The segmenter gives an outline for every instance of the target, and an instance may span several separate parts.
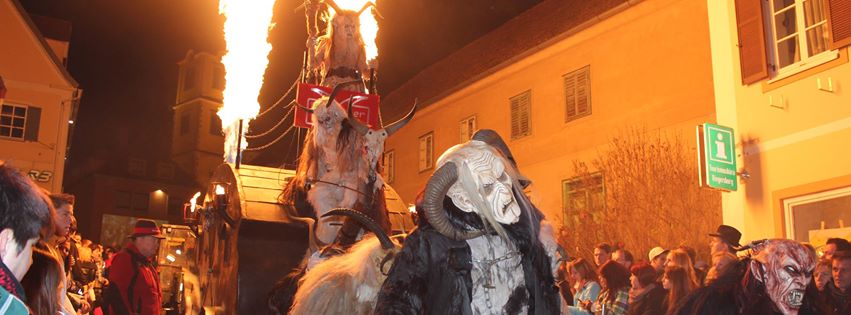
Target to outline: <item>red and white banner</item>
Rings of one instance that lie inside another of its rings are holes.
[[[379,107],[380,97],[377,95],[366,94],[349,91],[340,91],[335,97],[336,101],[341,104],[344,110],[347,110],[349,106],[353,106],[352,113],[357,119],[373,128],[380,126],[379,117]],[[300,83],[298,86],[296,102],[300,105],[307,108],[312,108],[313,102],[318,99],[331,93],[332,88],[323,86]],[[296,107],[294,126],[302,128],[308,128],[312,127],[310,114]]]

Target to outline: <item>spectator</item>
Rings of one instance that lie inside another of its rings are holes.
[[[823,253],[823,257],[828,260],[832,260],[833,254],[837,251],[847,251],[851,252],[851,243],[843,238],[829,238],[826,242]]]
[[[594,249],[593,253],[596,266],[601,266],[611,259],[612,247],[607,243],[599,243]]]
[[[60,312],[60,307],[64,300],[64,282],[61,264],[58,259],[49,252],[41,249],[33,249],[33,263],[29,270],[21,282],[27,297],[27,303],[34,314],[56,314],[71,315],[64,312]]]
[[[630,270],[631,275],[630,278],[631,288],[629,294],[629,310],[627,314],[634,315],[649,315],[664,314],[666,310],[664,307],[664,301],[666,297],[666,291],[656,281],[657,278],[655,269],[647,263],[640,263],[633,266]]]
[[[817,264],[813,272],[813,281],[816,287],[819,292],[824,292],[828,286],[832,286],[832,261],[823,259],[820,259]]]
[[[689,257],[692,264],[695,275],[697,276],[698,284],[702,284],[706,276],[706,270],[698,267],[698,262],[696,259],[696,253],[695,249],[686,245],[682,244],[676,248],[687,253],[688,257]],[[705,266],[705,262],[701,264]]]
[[[569,279],[568,268],[567,263],[559,263],[559,267],[557,271],[556,284],[559,288],[562,298],[567,306],[573,305],[573,297],[572,293]]]
[[[735,247],[740,247],[741,233],[736,228],[726,225],[719,225],[715,233],[710,233],[709,236],[711,237],[710,246],[710,253],[713,254],[720,251],[726,251],[735,254],[736,252]]]
[[[154,265],[153,257],[157,254],[161,239],[165,238],[154,221],[140,218],[135,225],[133,234],[129,236],[132,242],[114,257],[109,275],[110,283],[104,298],[107,305],[107,314],[121,314],[126,311],[142,315],[157,315],[161,313],[162,295],[159,285],[159,275]]]
[[[832,254],[832,266],[833,286],[828,290],[828,300],[835,314],[851,314],[851,252],[845,251],[838,251]]]
[[[5,309],[5,314],[22,315],[29,314],[26,304],[26,295],[20,283],[30,267],[32,260],[32,247],[37,242],[44,232],[53,229],[52,216],[55,211],[50,201],[44,192],[39,188],[24,174],[0,161],[0,303]]]
[[[673,265],[665,268],[665,272],[663,278],[663,286],[668,292],[668,296],[666,302],[667,313],[671,314],[676,308],[677,304],[688,295],[688,294],[697,289],[697,287],[688,276],[689,270],[688,268]]]
[[[686,275],[691,283],[692,287],[696,288],[700,286],[701,283],[698,277],[694,271],[693,264],[690,257],[687,252],[680,249],[675,249],[668,254],[666,262],[666,267],[670,267],[675,266],[684,268],[686,271]]]
[[[612,259],[619,263],[629,270],[633,264],[634,260],[632,253],[622,248],[620,248],[615,250],[612,254]]]
[[[601,292],[593,306],[594,314],[600,313],[610,315],[624,315],[628,310],[629,290],[629,279],[630,273],[621,265],[613,261],[608,261],[599,268]]]
[[[70,265],[70,240],[72,232],[76,230],[74,212],[75,196],[69,194],[57,193],[49,196],[56,210],[55,214],[53,217],[55,223],[54,234],[44,242],[38,246],[49,252],[58,260],[62,263],[61,268],[63,283],[60,289],[62,298],[61,308],[64,314],[72,314],[76,313],[76,308],[87,312],[88,308],[84,300],[68,294],[68,290],[71,286],[66,277],[71,270],[66,268]]]
[[[568,264],[569,275],[574,284],[573,286],[574,290],[573,306],[569,307],[570,314],[589,314],[590,307],[597,298],[601,289],[597,281],[598,277],[592,265],[586,259],[578,258]]]
[[[726,251],[722,251],[720,252],[716,252],[712,257],[712,265],[709,270],[705,279],[704,280],[704,284],[707,285],[718,278],[721,275],[738,261],[738,258],[734,255]]]
[[[661,247],[653,247],[648,254],[648,259],[649,263],[656,271],[658,275],[658,281],[661,282],[661,278],[663,274],[665,266],[668,250],[664,249]]]

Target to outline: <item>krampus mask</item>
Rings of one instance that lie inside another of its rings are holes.
[[[768,296],[782,314],[797,314],[802,305],[806,289],[811,280],[816,260],[814,252],[797,242],[792,240],[775,239],[766,241],[756,255],[750,262],[750,269],[756,280],[762,283]]]
[[[407,115],[400,120],[376,130],[372,129],[367,125],[361,122],[353,115],[352,111],[354,103],[350,101],[347,114],[349,122],[352,126],[364,139],[365,153],[367,162],[370,169],[370,177],[375,176],[377,172],[378,159],[384,150],[384,143],[388,137],[399,130],[412,120],[416,112],[417,104],[415,103],[413,107]],[[374,189],[381,187],[384,182],[375,181]]]

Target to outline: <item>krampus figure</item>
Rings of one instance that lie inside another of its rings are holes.
[[[415,103],[413,107],[407,115],[398,121],[390,124],[379,129],[372,129],[367,125],[361,122],[354,117],[352,113],[353,107],[351,103],[347,113],[349,122],[356,131],[363,137],[364,149],[364,157],[369,168],[368,173],[368,178],[373,184],[372,190],[374,191],[382,187],[384,182],[379,173],[379,160],[384,150],[384,143],[388,137],[403,127],[412,120],[416,112],[417,104]]]
[[[793,240],[779,239],[753,242],[755,254],[738,262],[735,266],[729,268],[717,279],[707,286],[699,289],[687,297],[679,306],[674,313],[679,315],[740,314],[781,314],[785,315],[802,314],[829,314],[817,304],[815,288],[811,283],[812,273],[815,267],[816,257],[813,250]]]
[[[310,58],[311,62],[309,66],[311,71],[318,71],[321,77],[321,86],[334,86],[342,82],[350,81],[354,79],[365,81],[369,79],[369,71],[366,59],[365,45],[360,32],[360,15],[373,4],[368,2],[360,11],[343,10],[331,0],[323,1],[332,8],[333,12],[325,35],[318,37],[315,49],[308,49],[314,53]],[[349,88],[349,90],[364,91],[362,84],[361,89]]]
[[[438,160],[438,169],[429,180],[418,203],[419,213],[424,214],[417,229],[408,236],[401,251],[395,255],[395,261],[380,291],[376,308],[378,314],[559,314],[561,307],[560,297],[554,281],[554,269],[551,262],[555,254],[554,237],[542,232],[543,215],[533,206],[523,192],[522,177],[509,157],[508,147],[491,131],[483,136],[450,148]]]

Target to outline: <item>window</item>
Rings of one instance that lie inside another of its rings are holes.
[[[191,65],[190,65],[185,68],[185,69],[183,85],[183,90],[185,91],[190,89],[194,87],[195,82],[196,78],[196,74],[195,67]]]
[[[130,209],[131,201],[131,195],[129,192],[123,191],[116,191],[115,194],[115,207],[119,209]]]
[[[847,238],[851,233],[851,227],[844,227],[844,222],[851,222],[851,200],[851,186],[787,199],[783,199],[783,206],[785,221],[786,236],[795,240],[810,243],[815,246],[823,245],[828,237],[836,237]]]
[[[144,176],[147,174],[146,165],[146,161],[141,159],[135,158],[128,158],[128,173],[132,175],[140,176]]]
[[[133,210],[133,211],[146,212],[149,206],[149,198],[150,198],[148,193],[143,193],[123,191],[120,190],[115,192],[115,208],[126,211]]]
[[[816,58],[821,54],[829,51],[829,42],[824,0],[773,0],[768,2],[769,10],[769,22],[773,55],[772,62],[775,73],[781,76],[790,72],[798,72],[802,66],[811,63],[818,63],[831,60],[836,57],[836,53],[826,55],[824,58]]]
[[[38,132],[40,121],[40,117],[41,109],[37,107],[8,104],[3,104],[0,113],[0,138],[8,138],[31,141],[38,141]]]
[[[433,132],[430,132],[420,137],[419,138],[419,158],[418,169],[420,172],[431,169],[433,166]]]
[[[460,121],[460,142],[462,143],[470,140],[477,129],[477,125],[476,116],[474,115]]]
[[[170,179],[174,177],[174,167],[173,165],[169,163],[159,162],[157,165],[157,178],[164,179]]]
[[[222,125],[221,121],[219,117],[215,111],[212,111],[211,114],[210,118],[210,122],[209,133],[216,136],[222,136]]]
[[[591,114],[591,99],[590,76],[590,66],[586,66],[582,68],[571,72],[563,76],[563,81],[565,93],[566,114],[565,121],[568,122]]]
[[[181,115],[180,124],[180,135],[185,135],[185,134],[189,133],[189,131],[190,117],[188,113],[184,113]]]
[[[575,177],[562,182],[564,221],[572,221],[575,216],[580,216],[580,213],[592,214],[605,208],[605,198],[603,182],[603,177],[601,173],[595,173],[585,176]]]
[[[527,136],[531,134],[531,90],[528,90],[520,94],[510,98],[511,130],[511,139],[518,139]]]
[[[386,183],[391,184],[395,181],[395,152],[392,150],[383,153],[384,178]]]
[[[213,67],[213,88],[217,90],[224,90],[225,86],[225,70],[223,66],[219,65]]]

